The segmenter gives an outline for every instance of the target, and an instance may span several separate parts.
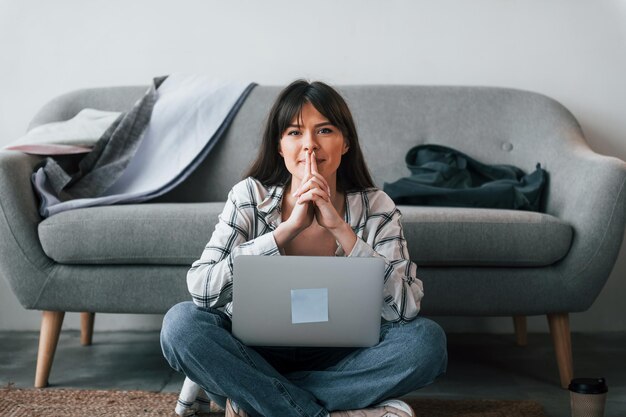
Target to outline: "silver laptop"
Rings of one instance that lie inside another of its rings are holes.
[[[267,346],[368,347],[379,343],[385,262],[379,258],[307,256],[260,256],[240,255],[234,259],[232,327],[233,335],[245,344],[251,346]]]

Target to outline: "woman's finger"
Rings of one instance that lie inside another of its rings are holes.
[[[305,175],[303,181],[307,179],[311,174],[311,166],[310,155],[309,151],[307,151],[307,155],[305,159]]]
[[[327,186],[321,182],[321,180],[317,177],[311,177],[308,181],[304,182],[293,195],[296,196],[296,197],[310,189],[319,187],[320,188],[324,190],[327,190]]]
[[[326,200],[330,199],[329,198],[328,194],[323,190],[325,189],[315,187],[310,189],[306,191],[301,194],[300,195],[297,201],[302,201],[302,199],[308,199],[316,194]]]
[[[314,179],[316,183],[320,185],[320,187],[326,191],[330,194],[330,188],[326,179],[319,173],[315,174],[311,173],[311,175],[307,178],[303,178],[301,185],[291,194],[295,196],[299,193],[303,192],[308,185],[308,182]]]
[[[312,185],[311,181],[317,182],[315,183],[319,184],[319,179],[312,179],[315,177],[309,177],[308,179],[304,178],[303,178],[302,182],[298,188],[292,193],[292,195],[297,197],[299,195],[311,188],[312,188],[313,184]]]
[[[330,188],[328,183],[324,176],[318,173],[314,174],[312,174],[312,178],[316,178],[320,180],[322,184],[321,184],[323,189],[330,195]]]
[[[313,151],[311,155],[311,175],[313,176],[322,178],[324,184],[326,188],[326,190],[329,196],[330,196],[330,188],[325,178],[319,173],[316,160],[316,155],[314,151]]]
[[[315,150],[311,154],[311,172],[313,175],[318,173]]]
[[[328,183],[325,177],[318,172],[319,173],[312,173],[311,176],[320,180],[322,184],[322,186],[325,190],[330,196],[330,188]]]
[[[307,151],[307,154],[305,158],[305,164],[304,173],[301,184],[293,193],[292,191],[292,196],[297,196],[299,192],[300,193],[303,188],[304,184],[309,180],[311,176],[310,161],[309,151]]]
[[[326,192],[321,189],[317,188],[314,188],[304,193],[298,198],[297,202],[310,201],[316,201],[319,199],[315,197],[318,197],[328,202],[330,202],[330,198]]]
[[[326,188],[326,190],[330,197],[330,189],[329,185],[324,177],[319,173],[316,160],[316,155],[314,151],[313,151],[311,155],[311,175],[316,177],[321,178]]]

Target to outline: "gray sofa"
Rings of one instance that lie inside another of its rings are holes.
[[[353,112],[366,159],[378,187],[409,174],[403,160],[407,150],[418,144],[435,143],[456,148],[483,162],[511,164],[531,172],[538,161],[549,172],[549,182],[543,205],[543,213],[490,209],[399,206],[412,259],[425,286],[424,315],[515,316],[519,343],[524,344],[525,315],[547,315],[554,341],[562,386],[567,385],[573,373],[568,313],[588,310],[611,272],[622,241],[626,208],[626,162],[591,152],[575,119],[562,105],[540,94],[505,88],[426,86],[339,86]],[[200,255],[213,230],[229,189],[236,183],[255,154],[266,115],[280,87],[258,86],[252,91],[225,136],[195,173],[176,189],[151,203],[90,208],[61,213],[41,221],[29,178],[40,158],[10,151],[0,151],[0,270],[24,308],[44,311],[35,386],[46,386],[64,312],[83,312],[85,344],[90,343],[93,313],[164,313],[175,303],[189,299],[185,278],[188,268]],[[72,92],[52,100],[35,116],[30,126],[68,119],[84,108],[125,111],[146,91],[140,86],[89,89]]]

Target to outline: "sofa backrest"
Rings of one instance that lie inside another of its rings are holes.
[[[440,144],[456,148],[483,162],[490,164],[513,164],[528,172],[533,170],[538,162],[549,171],[550,156],[557,154],[573,144],[584,144],[583,135],[577,122],[568,110],[554,100],[540,94],[514,89],[491,87],[378,85],[336,86],[346,100],[354,116],[362,149],[376,185],[382,189],[384,182],[392,182],[409,174],[403,158],[411,147],[426,143]],[[264,123],[270,108],[282,87],[270,86],[257,86],[253,90],[234,119],[232,125],[201,166],[182,184],[158,200],[186,202],[224,201],[230,188],[239,181],[256,154],[261,138]],[[147,87],[114,87],[79,90],[56,98],[42,108],[32,121],[29,128],[45,123],[70,119],[85,107],[107,110],[126,111],[142,96]]]

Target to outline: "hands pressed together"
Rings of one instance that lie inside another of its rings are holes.
[[[305,172],[300,185],[297,190],[294,191],[292,195],[299,198],[298,199],[287,222],[290,222],[300,231],[305,229],[312,224],[314,218],[323,227],[330,230],[335,229],[343,225],[344,221],[333,205],[330,194],[331,190],[325,178],[319,173],[315,156],[315,152],[308,151],[305,162]]]
[[[314,152],[308,152],[305,161],[305,171],[300,185],[292,194],[297,200],[287,220],[280,224],[278,228],[273,232],[277,245],[282,251],[286,243],[294,238],[313,223],[314,218],[320,226],[328,230],[335,238],[346,254],[351,253],[358,239],[351,227],[337,211],[332,202],[330,188],[327,181],[318,171]]]

